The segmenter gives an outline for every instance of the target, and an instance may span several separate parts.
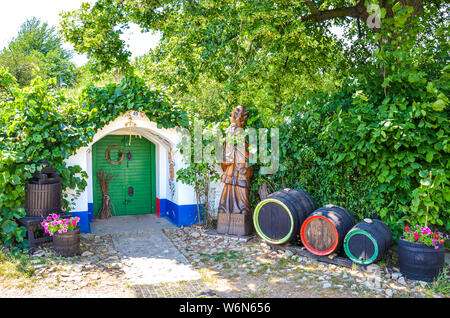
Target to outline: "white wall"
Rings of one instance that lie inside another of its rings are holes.
[[[77,212],[88,211],[88,189],[86,188],[84,192],[83,192],[76,198],[76,190],[71,190],[67,191],[68,199],[71,201],[70,208],[72,212]],[[66,164],[69,166],[79,165],[84,171],[88,171],[87,146],[79,149],[77,153],[66,160]]]

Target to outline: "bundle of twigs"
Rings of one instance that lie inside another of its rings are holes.
[[[99,213],[97,217],[100,219],[107,219],[111,217],[112,216],[111,211],[112,207],[113,208],[111,200],[108,194],[108,188],[109,184],[114,177],[116,177],[116,175],[112,176],[112,175],[104,171],[98,170],[97,168],[97,173],[99,180],[103,196],[103,199],[102,206]]]

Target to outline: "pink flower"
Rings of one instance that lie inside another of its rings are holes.
[[[52,216],[54,220],[55,219],[58,218],[58,217],[54,212]]]
[[[49,233],[49,231],[47,227],[45,230],[45,233]]]
[[[47,221],[51,221],[52,219],[49,215],[47,218]]]
[[[49,233],[50,237],[51,236],[55,235],[53,233]]]
[[[66,231],[67,233],[67,229],[65,228],[61,231],[65,233]]]
[[[61,228],[59,231],[58,229],[58,233],[61,234],[62,232]]]

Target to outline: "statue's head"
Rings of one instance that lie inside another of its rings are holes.
[[[248,113],[245,106],[239,105],[231,112],[231,115],[230,120],[231,124],[235,124],[238,128],[239,127],[243,128],[245,125],[247,121]]]

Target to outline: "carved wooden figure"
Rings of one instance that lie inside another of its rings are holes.
[[[218,209],[218,219],[217,232],[221,234],[242,235],[248,235],[252,233],[253,227],[249,196],[250,178],[252,174],[252,169],[248,164],[249,155],[248,144],[243,133],[243,129],[247,121],[248,113],[245,106],[238,106],[232,111],[230,119],[231,124],[226,132],[228,140],[224,146],[222,169],[223,170],[222,181],[225,184],[223,190]],[[240,140],[236,145],[230,141],[233,137]]]

